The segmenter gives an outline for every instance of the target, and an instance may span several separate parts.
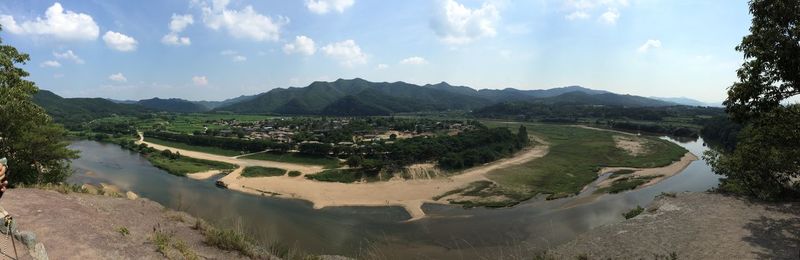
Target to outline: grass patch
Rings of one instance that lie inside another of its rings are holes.
[[[632,190],[646,183],[655,178],[659,177],[661,176],[646,176],[642,177],[625,177],[617,179],[612,182],[611,186],[607,187],[601,188],[595,191],[595,193],[613,193],[611,194],[619,193],[625,191]]]
[[[130,231],[126,228],[128,227],[121,226],[117,228],[116,227],[116,231],[122,235],[122,236],[126,236],[130,235]]]
[[[651,137],[642,137],[648,139],[646,153],[634,157],[624,150],[617,148],[612,136],[618,133],[560,125],[530,124],[525,123],[526,127],[530,133],[543,139],[549,143],[549,153],[543,157],[526,163],[492,171],[488,176],[502,186],[512,188],[509,190],[520,190],[530,193],[529,197],[538,193],[557,194],[577,194],[584,186],[589,184],[597,178],[597,171],[603,167],[626,167],[641,168],[662,167],[680,159],[687,150],[669,141]],[[514,130],[520,123],[489,122],[483,122],[489,127],[509,127]]]
[[[619,176],[628,175],[633,173],[637,171],[633,170],[627,169],[624,169],[613,172],[609,177],[610,178],[614,178]]]
[[[305,155],[296,153],[287,153],[267,152],[249,155],[241,158],[248,159],[272,161],[306,165],[311,165],[322,166],[326,169],[331,169],[339,167],[339,160],[335,158],[330,157],[316,156]]]
[[[164,170],[171,174],[179,176],[185,176],[190,173],[205,172],[205,171],[214,170],[228,171],[236,168],[235,165],[222,162],[199,159],[183,156],[177,159],[173,159],[163,156],[156,152],[157,153],[152,153],[146,156],[147,158],[154,166]]]
[[[254,166],[246,167],[241,175],[241,176],[246,177],[268,177],[281,176],[285,174],[287,170],[276,168],[266,167]]]
[[[306,178],[319,181],[328,182],[353,183],[360,180],[364,177],[362,173],[356,169],[330,169],[319,173],[307,175],[305,175]]]
[[[498,185],[490,181],[477,181],[471,183],[466,187],[446,192],[433,198],[435,201],[449,196],[457,194],[462,197],[447,200],[451,203],[461,205],[465,208],[482,207],[496,208],[505,207],[510,207],[530,198],[528,194],[513,191],[505,190]]]
[[[288,174],[288,176],[293,177],[297,177],[301,175],[302,175],[302,173],[298,171],[289,171]]]
[[[175,237],[173,233],[164,231],[157,227],[154,230],[151,240],[156,246],[158,252],[168,259],[179,259],[194,260],[199,259],[198,255],[182,240]]]
[[[637,206],[637,207],[627,212],[622,214],[625,219],[630,219],[635,217],[642,213],[644,210],[645,209],[640,206]]]
[[[219,148],[215,147],[190,145],[182,143],[165,140],[152,137],[145,137],[145,141],[165,146],[186,150],[201,152],[219,155],[226,156],[237,156],[242,154],[241,151],[237,151]]]

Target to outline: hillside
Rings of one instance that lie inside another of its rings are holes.
[[[152,110],[138,105],[130,104],[120,104],[106,99],[98,98],[64,98],[46,90],[41,90],[33,96],[33,101],[37,104],[41,106],[53,117],[55,121],[66,125],[77,122],[83,122],[97,118],[115,115],[138,115],[143,113],[152,112]]]
[[[356,110],[356,108],[344,108],[342,104],[384,108],[390,113],[433,110],[470,109],[488,105],[491,101],[483,98],[462,94],[455,92],[400,82],[370,82],[359,78],[351,80],[340,79],[333,82],[314,82],[305,88],[279,88],[260,94],[249,100],[226,106],[216,108],[215,111],[228,111],[240,113],[314,114],[325,114],[325,112],[349,110]],[[348,96],[349,101],[334,103]],[[325,109],[329,106],[334,104],[335,108]],[[356,103],[353,98],[361,101]]]
[[[239,113],[267,113],[300,115],[305,114],[338,115],[382,115],[394,113],[427,111],[468,110],[476,109],[503,102],[516,101],[534,102],[548,104],[576,104],[633,107],[656,106],[668,106],[677,104],[638,96],[616,94],[605,91],[573,86],[541,90],[520,90],[509,88],[498,90],[483,89],[479,90],[464,86],[454,86],[445,82],[420,86],[403,82],[372,82],[357,78],[350,80],[341,79],[331,82],[315,82],[304,88],[278,88],[258,95],[248,100],[219,107],[214,111],[229,111]]]
[[[161,111],[176,112],[189,113],[204,112],[210,110],[209,108],[203,105],[194,102],[181,99],[174,98],[168,99],[152,98],[152,99],[141,100],[135,103],[141,106]]]

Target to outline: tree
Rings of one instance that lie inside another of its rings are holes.
[[[361,166],[364,160],[361,156],[357,155],[351,155],[346,161],[346,163],[349,167],[354,168]]]
[[[525,126],[524,125],[520,125],[517,135],[518,142],[520,143],[522,147],[526,146],[529,142],[529,138],[527,130]]]
[[[800,94],[800,1],[792,0],[750,0],[750,11],[753,17],[750,29],[751,34],[744,37],[740,45],[735,48],[743,53],[745,60],[741,68],[737,70],[739,81],[728,89],[728,99],[724,102],[728,112],[734,120],[741,123],[780,107],[782,101],[790,97]]]
[[[797,196],[798,183],[791,180],[800,177],[800,132],[800,105],[786,105],[782,103],[788,98],[800,94],[800,3],[796,0],[750,0],[750,11],[753,16],[750,32],[736,49],[744,54],[745,62],[737,72],[739,80],[730,87],[725,105],[730,118],[745,126],[738,138],[735,149],[731,152],[708,152],[705,156],[715,172],[727,177],[720,186],[722,190],[746,193],[762,199],[784,199]]]
[[[33,102],[32,97],[38,90],[34,83],[24,79],[30,74],[21,68],[16,67],[17,64],[24,64],[30,59],[29,55],[19,52],[15,47],[8,45],[3,45],[0,38],[0,157],[8,157],[10,170],[9,183],[52,183],[64,181],[70,174],[69,159],[77,158],[77,152],[67,149],[67,144],[65,137],[66,132],[62,126],[54,124],[51,118],[46,114],[44,110]]]

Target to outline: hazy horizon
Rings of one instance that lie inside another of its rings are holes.
[[[391,2],[360,0],[260,1],[238,0],[206,0],[131,2],[91,1],[30,1],[13,0],[0,3],[0,39],[31,55],[31,61],[24,66],[39,87],[66,97],[98,97],[122,100],[136,100],[156,97],[195,100],[218,100],[261,93],[275,88],[304,87],[314,81],[332,81],[338,78],[361,78],[376,82],[402,81],[420,85],[443,82],[480,89],[545,89],[573,85],[647,97],[685,97],[705,102],[718,102],[724,99],[727,87],[734,83],[743,56],[733,49],[746,33],[750,18],[746,2],[711,1],[580,0],[514,2],[502,0],[456,0]]]

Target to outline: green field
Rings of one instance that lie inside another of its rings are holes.
[[[242,157],[241,158],[245,159],[249,159],[270,161],[290,163],[297,164],[322,166],[327,169],[339,168],[339,160],[335,158],[329,157],[312,156],[299,154],[295,153],[274,153],[266,152],[264,153],[258,153]]]
[[[202,146],[198,146],[192,145],[176,142],[169,141],[151,137],[146,137],[145,141],[157,144],[171,147],[186,150],[201,152],[219,155],[226,156],[237,156],[243,154],[239,151],[230,150],[214,147]]]
[[[147,156],[147,158],[153,165],[166,171],[173,175],[184,176],[191,173],[203,172],[211,170],[221,170],[223,171],[235,169],[237,166],[230,164],[221,162],[198,159],[182,156],[177,159],[172,159],[162,156],[157,153],[154,153]]]
[[[652,137],[642,137],[648,141],[646,147],[647,153],[637,156],[632,156],[625,151],[616,147],[612,137],[618,133],[567,126],[540,124],[525,124],[530,134],[536,135],[548,142],[550,147],[547,156],[522,164],[489,172],[489,178],[500,184],[502,188],[518,193],[537,194],[541,193],[550,194],[576,194],[584,187],[596,179],[598,170],[603,167],[637,167],[646,168],[666,166],[680,159],[687,151],[681,147],[668,141]],[[491,127],[507,127],[516,128],[521,123],[484,122]]]
[[[285,174],[287,170],[277,168],[265,167],[255,166],[251,166],[245,168],[241,176],[246,177],[268,177],[281,176]]]

